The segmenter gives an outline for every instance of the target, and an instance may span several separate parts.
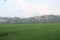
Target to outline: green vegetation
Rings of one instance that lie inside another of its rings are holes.
[[[60,15],[45,15],[41,16],[37,16],[26,18],[14,17],[0,17],[0,24],[30,24],[34,23],[32,24],[37,23],[60,23]]]
[[[42,23],[40,24],[1,24],[0,27],[0,40],[60,40],[60,24],[58,23],[45,23],[47,24],[43,23],[45,24]]]

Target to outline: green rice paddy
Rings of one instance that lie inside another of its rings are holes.
[[[60,23],[42,23],[40,24],[0,24],[0,40],[60,40]]]

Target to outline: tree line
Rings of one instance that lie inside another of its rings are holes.
[[[24,18],[16,17],[0,17],[0,24],[25,24],[38,23],[60,23],[60,15],[44,15],[42,16],[36,16],[28,18]]]

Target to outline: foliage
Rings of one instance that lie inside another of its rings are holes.
[[[14,17],[0,17],[0,24],[25,24],[38,23],[60,23],[60,16],[58,15],[45,15],[41,16],[37,16],[28,18],[24,18]]]

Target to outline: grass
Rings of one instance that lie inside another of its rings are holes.
[[[60,23],[42,23],[40,24],[0,24],[0,40],[60,40]]]

